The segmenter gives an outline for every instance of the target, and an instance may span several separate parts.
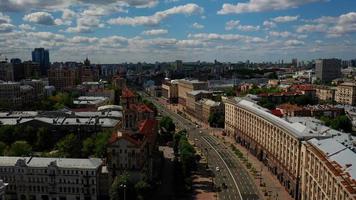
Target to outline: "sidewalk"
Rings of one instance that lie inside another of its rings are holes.
[[[255,183],[263,194],[268,194],[268,196],[264,196],[264,199],[269,200],[276,200],[274,199],[283,200],[293,200],[293,199],[288,193],[275,176],[269,171],[267,167],[254,156],[246,149],[242,146],[236,143],[232,138],[225,136],[218,136],[217,138],[221,139],[230,149],[230,145],[232,144],[244,154],[248,160],[248,162],[252,164],[252,165],[258,172],[256,176],[254,178]]]

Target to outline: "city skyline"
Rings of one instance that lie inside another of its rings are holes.
[[[338,1],[334,0],[327,1],[319,0],[288,1],[270,0],[264,1],[258,0],[240,1],[232,0],[221,2],[217,1],[157,0],[111,0],[101,1],[100,5],[96,1],[82,0],[57,0],[45,1],[41,0],[21,1],[6,0],[0,2],[0,41],[1,53],[9,58],[18,57],[24,60],[31,60],[31,50],[39,46],[50,50],[51,61],[81,61],[84,57],[88,57],[95,63],[149,62],[162,61],[171,61],[179,59],[186,61],[211,61],[215,59],[230,62],[249,60],[254,62],[267,61],[290,60],[295,57],[301,60],[336,57],[343,59],[353,59],[356,48],[355,42],[356,32],[356,13],[354,8],[356,3],[345,0]]]

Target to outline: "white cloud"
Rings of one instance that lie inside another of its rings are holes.
[[[71,27],[67,28],[66,32],[81,33],[90,33],[94,31],[94,28],[102,28],[105,26],[101,21],[99,16],[89,16],[83,15],[77,18],[76,27]]]
[[[337,22],[336,25],[329,30],[329,35],[332,36],[340,36],[344,34],[349,33],[356,32],[356,12],[349,12],[351,13],[344,14],[339,17]]]
[[[225,28],[227,30],[231,30],[236,28],[240,23],[240,21],[238,20],[231,20],[227,22],[226,21]]]
[[[288,40],[283,43],[287,46],[300,46],[305,44],[305,42],[304,41],[296,40]]]
[[[10,17],[6,15],[4,15],[4,14],[0,12],[0,24],[5,24],[3,23],[8,24],[12,21],[11,20]]]
[[[62,19],[65,20],[72,20],[76,15],[77,14],[73,11],[69,9],[63,9],[62,12]]]
[[[238,30],[246,32],[256,31],[260,30],[260,26],[245,25],[239,25],[237,28]]]
[[[26,21],[38,24],[50,26],[52,25],[56,25],[56,23],[53,16],[50,13],[46,12],[34,12],[36,13],[31,13],[23,17],[23,20]]]
[[[148,16],[124,17],[119,17],[115,19],[110,19],[108,22],[109,24],[124,25],[136,26],[141,25],[156,25],[160,23],[163,20],[172,15],[178,14],[182,14],[189,15],[203,13],[204,9],[196,4],[188,4],[174,7],[163,11],[157,12],[154,15]]]
[[[2,23],[1,25],[0,23],[0,33],[5,33],[13,31],[15,28],[15,26],[11,24],[6,23]]]
[[[26,34],[31,38],[32,37],[36,38],[40,40],[47,41],[52,41],[61,42],[66,40],[65,36],[60,34],[57,34],[49,32],[30,32]]]
[[[271,20],[277,23],[284,23],[288,22],[297,21],[299,18],[299,16],[281,16],[274,18]]]
[[[204,27],[205,26],[196,22],[192,24],[192,27],[196,29],[203,29]]]
[[[323,24],[308,24],[304,25],[298,26],[296,31],[299,33],[314,32],[325,32],[327,30],[327,26]]]
[[[266,20],[266,21],[263,22],[263,26],[267,28],[268,29],[275,28],[277,26],[276,23],[275,23],[271,21]]]
[[[168,30],[164,29],[154,29],[150,30],[147,30],[142,32],[143,35],[151,36],[160,35],[167,34],[168,32]]]
[[[98,41],[98,38],[94,37],[86,37],[80,36],[76,36],[72,38],[68,41],[75,43],[93,43]]]
[[[197,34],[189,34],[188,37],[202,40],[214,40],[233,41],[242,41],[248,43],[257,43],[266,42],[266,40],[264,38],[248,36],[244,35],[236,34],[225,34],[207,33],[199,33]]]
[[[33,27],[28,24],[23,24],[19,25],[19,28],[22,30],[27,31],[31,31],[35,30],[35,27]]]
[[[224,3],[221,10],[218,11],[218,14],[236,14],[250,12],[258,12],[272,10],[281,10],[285,9],[294,8],[304,4],[316,2],[320,1],[322,0],[250,0],[247,2],[242,3],[240,2],[235,5],[228,3]]]

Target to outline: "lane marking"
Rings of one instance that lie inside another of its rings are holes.
[[[238,191],[239,196],[241,200],[243,200],[241,193],[239,189],[236,181],[232,173],[228,167],[226,163],[223,158],[222,158],[220,154],[207,140],[203,137],[200,137],[217,153],[217,154],[223,162],[229,173],[232,178],[235,185]]]

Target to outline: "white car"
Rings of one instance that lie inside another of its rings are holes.
[[[216,171],[219,172],[220,171],[219,167],[216,167]]]
[[[202,132],[203,131],[199,131],[200,135]]]

